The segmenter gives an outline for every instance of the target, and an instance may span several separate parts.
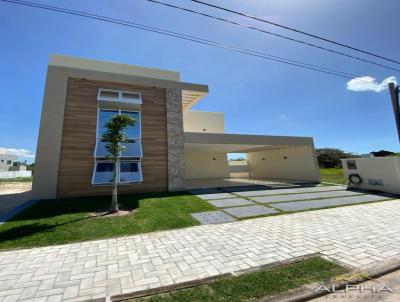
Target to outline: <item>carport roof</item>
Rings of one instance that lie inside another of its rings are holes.
[[[184,132],[185,142],[185,149],[193,151],[203,151],[227,153],[242,152],[252,152],[275,148],[279,148],[291,146],[305,146],[303,145],[313,146],[313,137],[274,136],[252,135],[217,133],[204,133]]]

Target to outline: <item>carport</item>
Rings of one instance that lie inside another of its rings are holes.
[[[319,182],[320,178],[312,137],[270,136],[215,133],[203,133],[185,132],[184,154],[185,158],[185,180],[186,188],[203,188],[237,186],[247,186],[257,184],[269,184],[304,183]],[[247,165],[248,177],[231,178],[231,168],[227,157],[227,153],[245,153],[247,157]]]

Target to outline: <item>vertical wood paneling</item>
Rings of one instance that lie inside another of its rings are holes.
[[[63,131],[58,180],[58,197],[69,197],[110,194],[110,187],[104,186],[92,186],[91,181],[94,164],[93,154],[96,140],[97,114],[97,94],[99,88],[117,89],[140,92],[144,101],[141,110],[143,159],[142,160],[143,183],[133,185],[121,185],[119,189],[121,194],[139,192],[168,191],[168,167],[166,117],[166,100],[165,89],[146,87],[131,85],[70,78],[68,82]]]

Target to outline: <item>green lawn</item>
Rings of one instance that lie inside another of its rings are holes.
[[[341,168],[322,168],[320,169],[321,177],[321,181],[324,182],[334,183],[341,184],[346,184],[346,180],[344,176],[343,169]]]
[[[213,302],[229,302],[252,301],[258,298],[283,292],[314,282],[325,280],[346,272],[344,268],[321,258],[312,258],[303,261],[286,265],[287,266],[244,274],[237,277],[229,277],[212,282],[208,284],[186,289],[178,290],[162,294],[155,295],[144,298],[129,300],[132,302]]]
[[[0,226],[0,249],[9,249],[51,245],[113,237],[193,226],[200,224],[191,217],[190,213],[216,210],[215,207],[195,196],[183,193],[164,193],[121,195],[119,200],[121,205],[121,209],[135,209],[135,213],[122,217],[102,218],[89,216],[91,213],[101,209],[108,210],[111,196],[101,197],[90,197],[41,201],[27,209],[9,221]],[[344,178],[342,174],[342,169],[321,169],[322,181],[333,183],[344,183]],[[287,213],[280,211],[276,215]]]
[[[107,218],[90,217],[89,213],[101,209],[109,209],[110,197],[98,197],[41,201],[21,213],[6,223],[0,226],[0,249],[8,249],[26,247],[42,246],[113,237],[192,226],[200,224],[191,217],[189,213],[214,210],[214,207],[195,196],[184,193],[152,193],[154,194],[128,195],[118,197],[122,208],[136,209],[135,213],[128,216]]]
[[[32,177],[18,177],[16,178],[4,179],[0,179],[0,183],[9,182],[32,182]]]

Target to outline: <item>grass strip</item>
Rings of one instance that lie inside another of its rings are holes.
[[[10,178],[0,179],[0,183],[5,183],[22,182],[32,182],[32,177],[18,177],[14,178]]]
[[[345,268],[321,258],[315,257],[306,260],[285,265],[285,266],[264,270],[246,273],[238,276],[234,276],[216,280],[207,284],[194,287],[146,297],[128,300],[132,302],[223,302],[236,302],[247,301],[284,292],[313,282],[322,281],[340,274],[346,272]]]

